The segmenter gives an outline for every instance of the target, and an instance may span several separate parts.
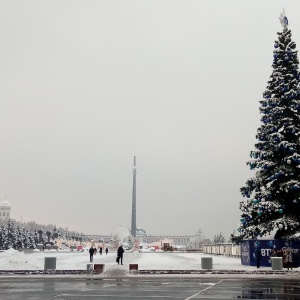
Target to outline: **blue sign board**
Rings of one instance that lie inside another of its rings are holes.
[[[264,266],[271,267],[271,251],[275,250],[277,256],[282,256],[283,250],[287,248],[291,248],[293,253],[293,267],[299,267],[300,263],[300,241],[296,241],[288,242],[281,240],[244,240],[241,245],[241,261],[242,265],[256,266],[257,262],[256,257],[259,250],[261,254],[260,266]]]

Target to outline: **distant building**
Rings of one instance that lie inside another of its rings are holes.
[[[142,237],[147,236],[147,234],[145,230],[141,228],[136,228],[136,237]]]
[[[11,204],[6,200],[5,200],[0,203],[0,222],[1,222],[9,218],[10,218],[11,214]]]

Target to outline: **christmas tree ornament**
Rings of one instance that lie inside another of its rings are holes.
[[[285,13],[285,12],[284,8],[283,11],[280,15],[279,19],[281,24],[284,28],[287,28],[288,24],[288,20]]]

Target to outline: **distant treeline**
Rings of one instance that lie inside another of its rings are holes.
[[[50,224],[46,225],[41,225],[34,222],[34,221],[22,223],[11,219],[8,219],[0,223],[0,249],[7,249],[12,248],[16,249],[25,248],[29,248],[33,249],[37,248],[37,244],[55,243],[58,238],[66,240],[82,241],[83,242],[88,241],[89,238],[82,233],[80,233],[73,231],[69,231],[60,227],[58,228],[54,225]]]

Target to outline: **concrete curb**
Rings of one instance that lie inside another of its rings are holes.
[[[212,270],[204,269],[202,270],[137,270],[134,276],[141,275],[203,275],[263,275],[300,275],[300,271],[296,270],[290,270],[292,271],[284,270]],[[90,275],[96,275],[95,269],[92,274],[87,274],[87,270],[0,270],[0,276],[27,275]]]
[[[160,274],[196,274],[194,275],[201,274],[221,274],[234,275],[239,274],[239,275],[243,274],[248,275],[272,275],[293,274],[300,274],[300,272],[292,270],[293,271],[283,270],[279,270],[281,271],[275,270],[226,270],[138,270],[138,274],[150,275],[153,274],[159,275]]]

